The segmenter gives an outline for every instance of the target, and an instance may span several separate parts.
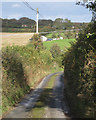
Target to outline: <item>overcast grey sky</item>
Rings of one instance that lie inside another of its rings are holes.
[[[50,19],[55,20],[57,18],[63,18],[63,19],[67,18],[71,20],[73,22],[90,22],[91,20],[91,16],[92,18],[91,12],[89,10],[82,6],[78,6],[75,4],[76,0],[67,0],[67,3],[66,0],[58,0],[60,1],[56,0],[28,0],[30,1],[29,2],[33,9],[39,8],[39,10],[42,15],[43,16],[39,16],[39,19]],[[36,13],[33,11],[32,11],[24,5],[25,4],[19,1],[25,1],[23,0],[17,0],[20,2],[15,2],[15,0],[11,2],[4,2],[4,0],[3,0],[2,5],[2,15],[0,17],[5,18],[9,18],[9,19],[13,18],[18,19],[22,17],[26,17],[36,20]],[[41,1],[45,1],[46,2],[41,2]],[[64,2],[59,2],[62,1]],[[29,1],[27,0],[25,0],[27,1]],[[31,1],[33,2],[30,2]],[[53,2],[54,1],[56,2]]]

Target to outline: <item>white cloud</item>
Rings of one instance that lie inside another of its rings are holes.
[[[12,14],[8,16],[8,19],[12,19],[13,18],[18,19],[23,16],[20,14]]]
[[[18,4],[13,4],[12,7],[15,8],[20,7],[20,5]]]

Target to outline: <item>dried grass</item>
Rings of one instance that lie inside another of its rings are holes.
[[[32,37],[34,33],[0,33],[0,38],[2,41],[2,47],[10,46],[14,44],[15,45],[19,45],[20,46],[25,45],[30,41],[28,40]]]

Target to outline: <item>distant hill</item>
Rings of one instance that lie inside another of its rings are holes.
[[[74,28],[75,29],[79,29],[87,25],[89,23],[74,23],[67,19],[57,18],[53,21],[50,19],[49,20],[43,19],[39,19],[39,31],[52,31],[59,30],[70,29]],[[31,31],[33,31],[34,32],[36,28],[36,21],[32,19],[30,19],[26,17],[23,17],[18,20],[14,19],[4,19],[0,18],[0,21],[3,21],[1,22],[2,24],[3,32],[7,32],[8,31],[13,32],[17,31],[16,32],[22,31],[20,32]],[[23,31],[22,30],[23,27]]]
[[[20,18],[19,20],[13,19],[2,19],[2,27],[6,27],[17,28],[23,27],[23,25],[26,25],[26,27],[31,27],[35,25],[37,23],[35,21],[26,17],[22,17],[24,18]]]
[[[19,24],[24,25],[28,25],[26,26],[31,27],[35,25],[37,23],[35,21],[26,17],[22,17],[24,18],[20,18],[18,21]]]
[[[53,26],[53,21],[52,20],[40,19],[39,22],[39,26]]]

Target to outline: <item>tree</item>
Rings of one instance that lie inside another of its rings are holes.
[[[76,5],[82,5],[86,7],[87,9],[88,7],[90,11],[91,9],[92,13],[92,21],[96,21],[96,0],[91,1],[85,0],[83,0],[83,2],[79,0],[80,1],[76,2]]]
[[[33,20],[26,17],[23,17],[19,19],[18,22],[19,23],[22,25],[27,25],[29,27],[33,26],[35,26],[33,25],[37,23]]]
[[[60,56],[61,52],[60,47],[55,43],[54,43],[50,50],[51,54],[52,54],[53,58],[56,58]]]
[[[63,26],[63,19],[61,18],[57,18],[56,20],[55,18],[54,25],[56,28],[57,29],[62,29],[63,28],[62,24]]]
[[[71,21],[67,19],[58,18],[56,19],[55,19],[54,23],[54,27],[56,27],[58,29],[65,29],[71,27],[72,25]]]
[[[21,25],[26,25],[26,26],[31,28],[32,26],[33,28],[36,23],[34,20],[24,17],[20,18],[19,20],[13,19],[2,19],[2,27],[13,28],[21,28],[23,26]]]
[[[70,20],[66,19],[64,19],[63,24],[64,28],[68,28],[67,29],[73,26],[72,25],[72,24]]]
[[[52,38],[56,38],[56,34],[54,32],[52,35]]]
[[[32,44],[34,48],[39,50],[39,49],[43,47],[43,44],[39,34],[34,34],[32,38],[30,39]]]
[[[51,20],[40,19],[39,22],[39,26],[42,27],[47,26],[51,26],[52,28],[53,24],[53,21]]]
[[[69,40],[72,36],[72,33],[69,31],[65,33],[65,35]]]
[[[60,38],[60,33],[59,34],[58,32],[57,37]]]

